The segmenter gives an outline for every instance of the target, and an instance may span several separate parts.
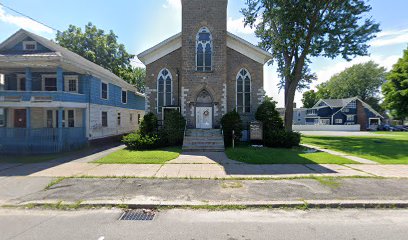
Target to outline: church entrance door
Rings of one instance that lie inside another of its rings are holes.
[[[196,116],[196,128],[201,129],[209,129],[213,128],[213,100],[211,96],[207,90],[202,90],[198,95],[196,99],[195,118]]]

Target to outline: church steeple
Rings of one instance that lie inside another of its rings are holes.
[[[226,31],[227,23],[227,10],[228,0],[181,0],[182,4],[182,28],[183,32],[187,31],[192,28],[197,29],[198,25],[202,24],[203,25],[207,24],[211,31]]]

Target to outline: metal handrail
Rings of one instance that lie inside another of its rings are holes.
[[[187,121],[185,118],[185,124],[184,133],[183,140],[184,140],[186,136],[187,126]]]

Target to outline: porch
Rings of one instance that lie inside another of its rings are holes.
[[[70,151],[81,147],[87,144],[86,127],[86,109],[72,108],[30,108],[9,107],[7,108],[0,108],[0,153],[19,153],[23,154],[34,153],[51,153],[65,151]]]

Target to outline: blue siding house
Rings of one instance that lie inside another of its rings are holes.
[[[135,130],[139,127],[140,120],[144,113],[145,105],[145,98],[143,94],[137,92],[134,87],[109,71],[64,48],[49,40],[22,29],[0,44],[0,153],[44,153],[64,151],[80,148],[93,140],[126,134]]]
[[[361,130],[374,129],[379,125],[384,118],[376,111],[369,105],[357,97],[342,99],[322,99],[317,102],[313,107],[307,110],[306,115],[306,124],[311,125],[355,125],[359,124]]]

